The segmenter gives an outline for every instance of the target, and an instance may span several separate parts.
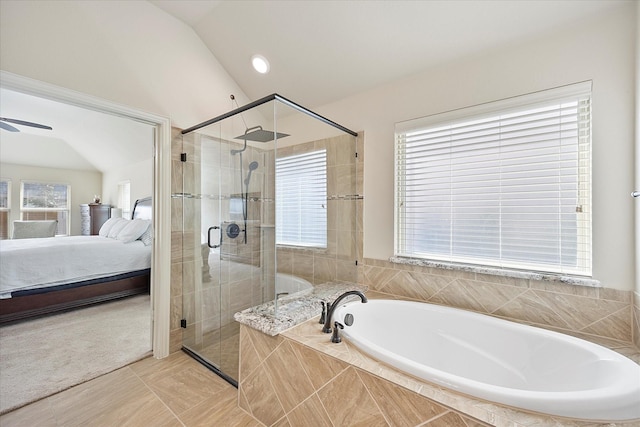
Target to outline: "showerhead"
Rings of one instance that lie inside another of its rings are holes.
[[[248,186],[250,181],[251,173],[259,167],[259,163],[256,161],[254,161],[249,164],[249,171],[247,177],[244,182],[245,185]]]
[[[283,138],[291,135],[282,133],[265,130],[260,126],[257,126],[252,128],[247,129],[244,134],[239,136],[235,137],[235,139],[240,139],[246,141],[263,142],[263,143],[271,141],[277,138]]]

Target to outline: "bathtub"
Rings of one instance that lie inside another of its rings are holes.
[[[342,335],[362,351],[383,362],[418,378],[479,398],[514,407],[548,414],[588,420],[617,421],[640,418],[640,365],[609,349],[574,337],[458,309],[417,302],[389,300],[371,300],[367,303],[351,302],[336,308],[334,319],[345,325]],[[345,319],[346,314],[352,314],[352,326],[347,325],[349,318]]]
[[[276,293],[286,293],[290,295],[300,292],[306,291],[310,291],[313,289],[313,285],[305,279],[295,276],[287,274],[281,273],[277,273],[276,278]]]

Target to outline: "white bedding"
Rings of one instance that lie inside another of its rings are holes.
[[[146,246],[139,240],[128,243],[115,239],[99,236],[67,236],[61,237],[34,239],[0,240],[0,298],[10,298],[12,292],[70,283],[150,268],[151,262],[151,246]]]

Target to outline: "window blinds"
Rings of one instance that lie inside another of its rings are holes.
[[[284,245],[327,248],[327,180],[326,149],[276,159],[276,243]]]
[[[45,209],[68,210],[70,202],[69,198],[70,186],[65,184],[57,184],[30,182],[23,182],[21,186],[22,194],[22,209]]]
[[[70,195],[71,189],[69,185],[65,184],[39,183],[37,182],[21,182],[21,220],[49,220],[53,219],[58,221],[56,235],[65,235],[69,234],[70,218],[69,214],[70,210]]]
[[[398,124],[396,130],[396,255],[492,266],[577,275],[591,275],[591,171],[590,96],[591,82],[551,90]]]

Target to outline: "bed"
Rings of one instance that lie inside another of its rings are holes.
[[[0,241],[0,324],[149,292],[150,282],[152,228],[151,221],[151,197],[135,201],[131,220],[113,218],[103,225],[98,236],[71,236],[48,238],[32,238]],[[139,233],[144,227],[144,233]]]

